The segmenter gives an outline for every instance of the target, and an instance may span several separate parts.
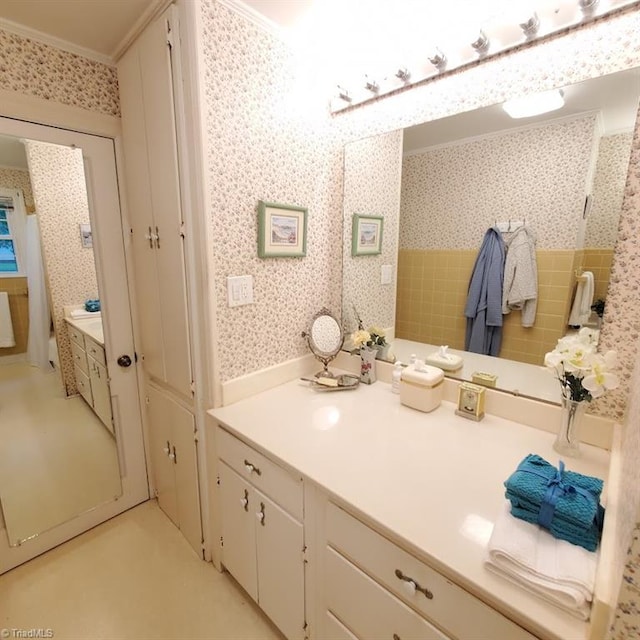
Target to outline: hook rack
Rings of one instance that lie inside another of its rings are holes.
[[[517,221],[509,219],[506,221],[494,221],[494,226],[502,233],[510,233],[514,232],[518,229],[526,225],[526,218],[523,220],[519,220]]]

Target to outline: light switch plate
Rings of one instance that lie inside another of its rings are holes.
[[[253,303],[253,276],[249,275],[243,276],[233,276],[227,278],[228,298],[228,303],[229,307],[235,307]]]
[[[392,284],[392,275],[393,269],[392,265],[381,265],[381,285],[388,285]]]

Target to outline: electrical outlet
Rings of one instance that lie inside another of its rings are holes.
[[[233,276],[227,278],[228,292],[228,303],[229,307],[235,307],[253,303],[253,276],[249,275],[243,276]]]

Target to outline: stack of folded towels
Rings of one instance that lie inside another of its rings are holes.
[[[490,569],[584,620],[588,620],[595,581],[597,558],[596,550],[601,536],[604,513],[600,500],[603,484],[602,480],[565,470],[562,461],[557,469],[538,455],[528,455],[505,483],[507,502],[495,525],[489,544],[486,565]]]
[[[519,465],[517,469],[505,482],[506,496],[511,503],[511,513],[516,517],[541,526],[550,531],[554,537],[579,545],[590,551],[595,551],[600,540],[605,509],[599,504],[603,485],[602,480],[570,471],[564,471],[564,464],[561,460],[558,469],[539,456],[530,454]]]

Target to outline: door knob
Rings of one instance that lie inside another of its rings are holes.
[[[130,366],[132,364],[132,360],[129,355],[124,354],[126,355],[121,355],[117,360],[117,364],[120,366],[125,368]]]

